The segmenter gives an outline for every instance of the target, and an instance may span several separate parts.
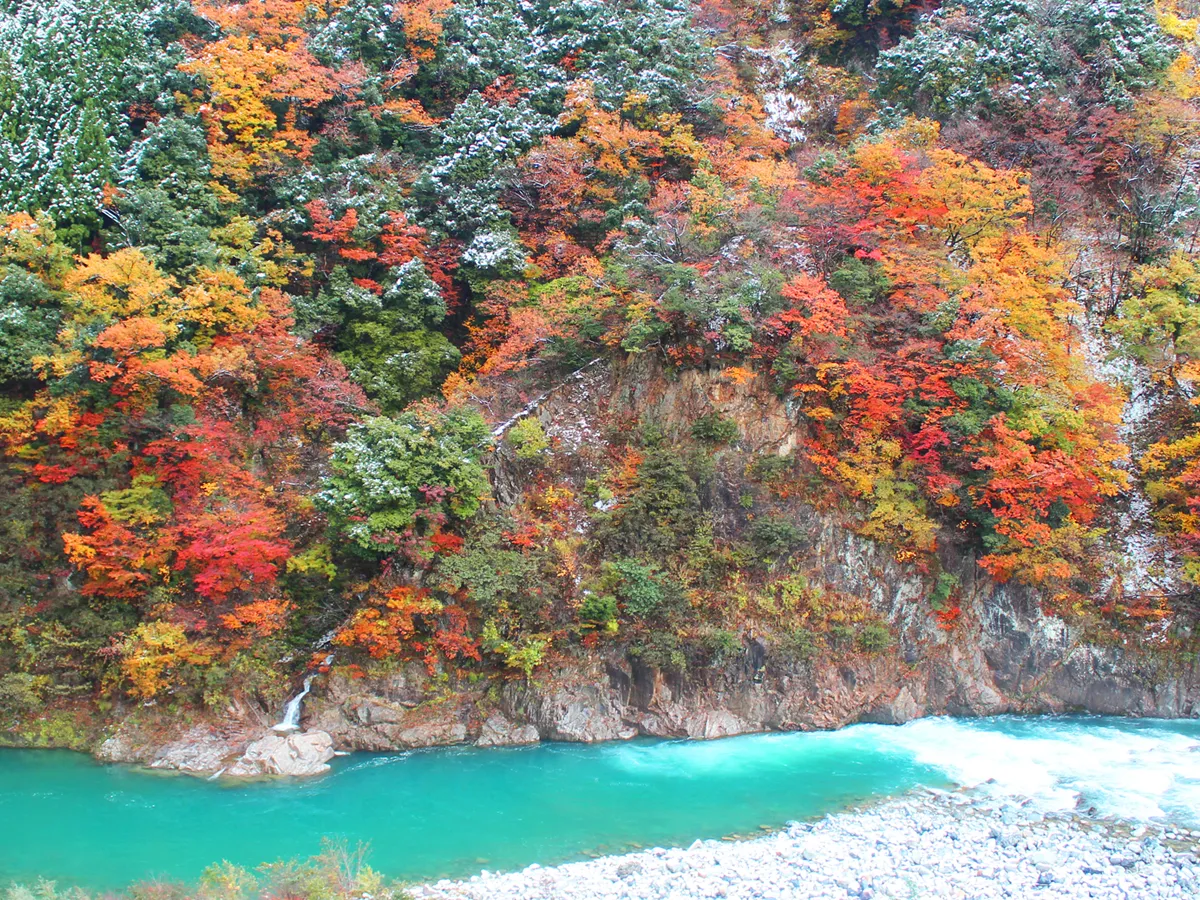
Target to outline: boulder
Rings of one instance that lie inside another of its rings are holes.
[[[242,757],[222,774],[231,777],[285,776],[292,777],[304,777],[322,774],[330,770],[328,763],[335,755],[331,736],[323,731],[309,731],[303,733],[281,734],[269,734],[251,743],[246,749]]]
[[[728,710],[716,709],[705,712],[702,716],[692,719],[689,723],[688,737],[702,739],[712,739],[733,736],[756,730],[754,726],[749,725]]]
[[[381,726],[378,731],[389,739],[393,748],[416,748],[453,745],[466,742],[468,735],[467,724],[452,718],[446,717],[422,718],[412,717],[408,720],[392,725]]]
[[[161,741],[156,730],[144,733],[134,726],[120,728],[95,750],[96,757],[105,762],[139,764],[155,769],[173,770],[192,775],[207,775],[224,767],[230,759],[236,758],[248,735],[236,729],[224,730],[204,724],[195,726],[169,740]]]
[[[191,774],[202,774],[216,771],[236,748],[236,744],[231,745],[230,741],[223,736],[200,728],[193,728],[178,741],[164,745],[153,760],[149,763],[150,768],[175,770]]]
[[[476,742],[476,746],[485,747],[523,745],[539,742],[540,738],[537,730],[532,724],[516,724],[504,716],[498,713],[494,713],[486,719],[481,728],[480,734]]]

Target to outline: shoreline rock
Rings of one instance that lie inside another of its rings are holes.
[[[550,867],[534,865],[510,874],[483,873],[461,881],[444,880],[411,889],[415,900],[675,900],[719,897],[737,900],[764,898],[855,898],[873,900],[900,898],[1152,898],[1161,899],[1195,897],[1200,890],[1200,831],[1176,826],[1146,826],[1074,815],[1044,815],[1016,798],[998,799],[971,792],[929,793],[882,801],[865,809],[836,813],[812,823],[791,823],[785,830],[743,841],[699,840],[686,849],[655,849]]]
[[[482,748],[504,746],[517,746],[538,743],[541,739],[537,729],[529,724],[521,725],[513,722],[499,713],[494,713],[485,720],[481,728],[479,736],[475,741],[475,746]]]
[[[230,727],[220,722],[195,724],[171,736],[159,722],[153,722],[141,727],[134,725],[120,726],[91,752],[100,762],[137,765],[157,770],[176,771],[187,775],[208,776],[229,766],[253,739],[258,729],[238,723]]]
[[[239,760],[219,774],[231,778],[251,778],[267,776],[296,777],[309,777],[326,773],[330,770],[329,761],[335,757],[331,735],[323,731],[308,731],[285,734],[277,733],[268,734],[249,744]]]
[[[898,725],[934,714],[962,717],[1073,712],[1194,719],[1200,711],[1200,688],[1194,675],[1165,683],[1126,708],[1110,702],[1115,695],[1130,699],[1137,672],[1102,667],[1091,647],[1078,647],[1066,656],[1085,655],[1090,676],[1066,676],[1060,667],[1050,673],[1067,687],[1061,693],[1021,691],[1021,684],[951,644],[909,668],[896,658],[860,658],[798,668],[774,659],[767,647],[756,671],[741,663],[677,675],[613,655],[606,657],[562,657],[526,682],[438,683],[418,664],[405,665],[388,674],[353,679],[336,670],[314,687],[301,722],[308,731],[328,734],[332,752],[360,751],[381,752],[467,744],[483,747],[529,744],[544,740],[588,743],[626,740],[637,736],[704,740],[753,733],[834,730],[859,721]],[[163,717],[126,717],[92,753],[101,761],[134,764],[202,776],[229,771],[266,732],[266,710],[244,718],[195,720],[184,730]]]

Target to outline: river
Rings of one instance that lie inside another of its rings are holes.
[[[1103,815],[1200,825],[1200,723],[1085,717],[998,718],[981,720],[927,719],[900,726],[856,725],[835,732],[757,735],[702,742],[644,740],[598,745],[547,744],[509,749],[457,748],[386,754],[358,754],[337,760],[330,775],[306,782],[227,784],[95,763],[87,756],[66,751],[0,750],[0,884],[42,876],[95,889],[117,888],[148,877],[192,881],[210,864],[223,859],[246,865],[314,854],[325,836],[370,843],[370,864],[392,877],[420,880],[626,851],[644,845],[685,845],[696,839],[756,831],[926,786],[948,788],[977,785],[1000,794],[1028,797],[1048,809],[1094,807]]]

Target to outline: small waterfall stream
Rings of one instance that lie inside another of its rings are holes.
[[[289,734],[300,730],[300,718],[302,702],[311,690],[312,683],[318,673],[312,671],[304,678],[302,690],[288,701],[281,721],[271,727],[275,732]],[[321,667],[329,666],[335,655],[329,654],[322,662]]]

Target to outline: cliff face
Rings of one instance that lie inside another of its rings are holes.
[[[930,577],[898,560],[892,548],[858,536],[835,511],[820,510],[802,499],[788,502],[787,516],[805,536],[806,571],[826,590],[863,600],[891,632],[891,646],[868,654],[851,648],[799,657],[776,634],[747,627],[721,663],[681,669],[651,665],[619,641],[592,652],[580,647],[549,660],[529,678],[509,677],[474,683],[448,675],[432,678],[421,664],[411,662],[384,675],[357,677],[338,667],[317,683],[305,706],[304,727],[331,735],[336,749],[376,751],[467,743],[490,746],[552,740],[589,742],[626,739],[641,735],[708,739],[758,731],[835,728],[858,721],[901,723],[920,716],[1079,711],[1103,714],[1176,717],[1200,715],[1200,674],[1194,664],[1171,663],[1150,645],[1089,645],[1080,630],[1042,612],[1036,594],[1016,584],[997,585],[978,570],[968,550],[945,547],[940,563],[958,579],[961,616],[946,630],[930,612]],[[671,381],[645,361],[616,372],[595,366],[552,393],[534,410],[578,481],[590,476],[603,456],[602,419],[650,415],[665,428],[683,426],[713,409],[738,423],[741,453],[785,455],[796,447],[804,430],[784,403],[751,385],[737,385],[697,370]],[[207,773],[228,767],[275,718],[250,704],[230,709],[227,721],[197,725],[182,736],[128,721],[99,749],[101,757]],[[708,495],[714,518],[729,530],[738,528],[736,465],[720,466]],[[521,466],[499,454],[494,463],[495,495],[501,504],[518,499],[525,485]]]
[[[1194,665],[1165,671],[1155,655],[1137,647],[1100,647],[1083,642],[1078,632],[1055,618],[1042,615],[1030,593],[977,580],[964,604],[964,620],[950,634],[910,616],[911,600],[923,587],[873,544],[836,528],[827,528],[831,576],[866,590],[902,636],[891,652],[801,663],[783,658],[767,639],[747,637],[739,654],[723,666],[687,673],[665,671],[621,655],[562,658],[529,681],[510,681],[496,690],[458,686],[436,688],[420,666],[413,665],[386,677],[355,680],[335,672],[311,707],[307,725],[331,733],[338,746],[347,749],[384,750],[476,741],[483,746],[538,740],[595,741],[624,739],[639,735],[708,739],[758,731],[835,728],[858,721],[900,723],[925,715],[967,716],[1075,711],[1120,715],[1178,717],[1200,716],[1200,675]]]
[[[338,750],[380,751],[471,743],[484,747],[531,743],[540,740],[595,742],[645,736],[709,739],[762,731],[830,729],[861,721],[897,724],[927,715],[979,716],[1006,713],[1083,712],[1131,716],[1188,717],[1200,715],[1200,674],[1195,665],[1165,671],[1155,656],[1137,647],[1100,647],[1081,642],[1078,633],[1058,619],[1042,615],[1029,593],[976,582],[964,607],[965,620],[951,634],[904,619],[919,583],[905,577],[878,547],[851,534],[828,529],[838,553],[829,566],[849,580],[870,579],[871,592],[903,634],[890,652],[800,663],[784,659],[766,639],[748,637],[739,654],[722,666],[686,673],[664,671],[623,655],[561,657],[531,678],[484,685],[436,681],[415,663],[381,677],[353,678],[337,668],[313,694],[303,721],[309,732],[327,732]],[[128,721],[98,749],[100,758],[206,775],[229,768],[268,724],[263,713],[243,709],[236,720],[194,725],[183,734]]]

